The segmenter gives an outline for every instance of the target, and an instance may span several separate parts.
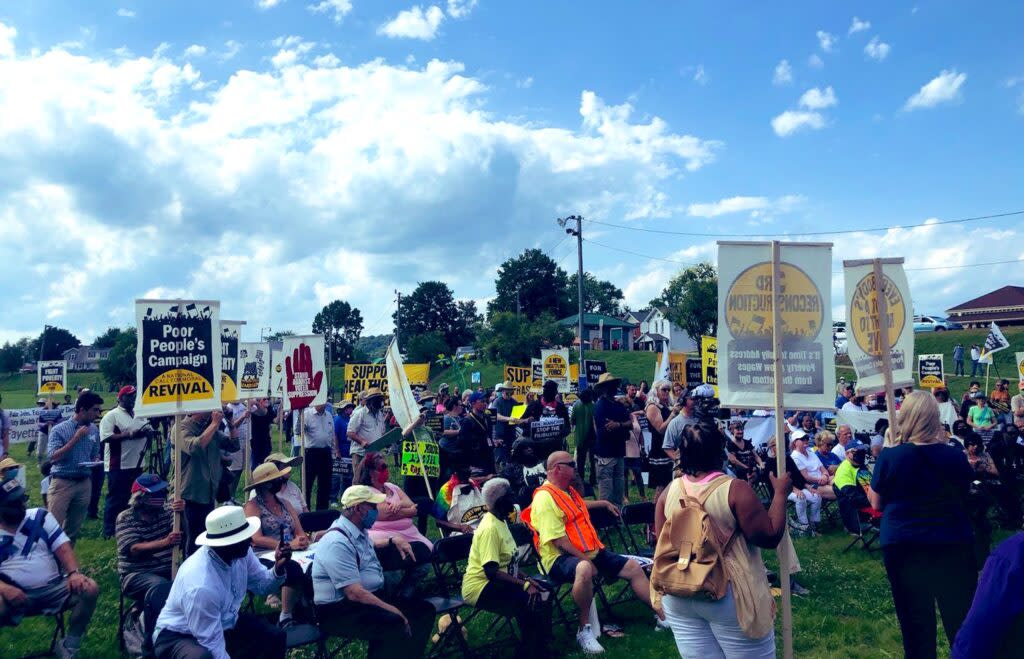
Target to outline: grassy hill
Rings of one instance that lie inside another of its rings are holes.
[[[3,397],[2,406],[6,409],[31,408],[35,406],[37,386],[37,376],[34,372],[30,374],[16,374],[0,375],[0,393]],[[86,387],[98,392],[102,396],[107,394],[108,386],[102,374],[98,372],[71,372],[69,376],[69,390],[74,398],[74,391],[76,386]],[[58,399],[62,402],[64,397],[60,396]]]

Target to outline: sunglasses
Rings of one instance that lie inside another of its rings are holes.
[[[568,461],[566,462],[560,462],[556,463],[556,466],[566,466],[574,470],[576,469],[576,462],[574,461]]]

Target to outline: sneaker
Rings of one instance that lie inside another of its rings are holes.
[[[805,596],[809,595],[811,591],[798,583],[795,579],[791,579],[790,585],[791,587],[791,593],[798,596]]]
[[[278,625],[279,628],[286,630],[298,624],[294,617],[288,616],[290,617],[284,618],[279,620]]]
[[[577,642],[585,654],[599,654],[604,652],[604,648],[599,644],[590,624],[586,624],[583,628],[579,630],[576,636]]]

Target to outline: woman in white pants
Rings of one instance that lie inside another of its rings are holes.
[[[788,500],[795,503],[796,514],[798,523],[804,528],[801,530],[814,530],[820,522],[822,501],[821,496],[808,488],[809,489],[795,490],[789,494]]]

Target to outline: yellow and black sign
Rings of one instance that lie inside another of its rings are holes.
[[[378,364],[346,364],[344,368],[344,398],[358,403],[358,393],[375,387],[379,388],[387,397],[388,387],[387,370],[385,362]],[[404,364],[405,373],[410,385],[413,390],[426,389],[429,383],[429,364]]]
[[[701,336],[701,373],[703,382],[714,387],[716,398],[718,395],[718,346],[716,337],[706,336]]]
[[[921,387],[934,388],[944,387],[943,358],[943,354],[920,354],[918,357],[918,375]]]
[[[66,382],[67,362],[62,360],[54,360],[50,361],[38,361],[37,368],[38,394],[53,395],[65,394],[67,389]]]
[[[525,402],[526,395],[530,390],[532,386],[532,368],[504,365],[503,372],[503,380],[513,386],[512,395],[519,403]]]
[[[772,265],[769,261],[750,266],[738,276],[729,289],[724,307],[726,320],[732,336],[737,339],[771,337],[773,329],[773,308]],[[811,340],[821,332],[825,312],[820,291],[810,277],[797,266],[783,262],[781,266],[781,280],[779,288],[779,297],[783,336]]]
[[[857,284],[851,300],[849,312],[848,334],[852,333],[855,341],[862,351],[871,356],[880,356],[882,352],[879,316],[879,307],[874,275],[873,271],[862,278]],[[907,310],[901,291],[892,279],[883,274],[882,291],[887,307],[887,319],[889,350],[896,346],[905,325]]]
[[[558,383],[558,390],[563,393],[569,393],[569,358],[567,349],[560,350],[542,350],[541,353],[543,376],[544,381],[551,380]]]

